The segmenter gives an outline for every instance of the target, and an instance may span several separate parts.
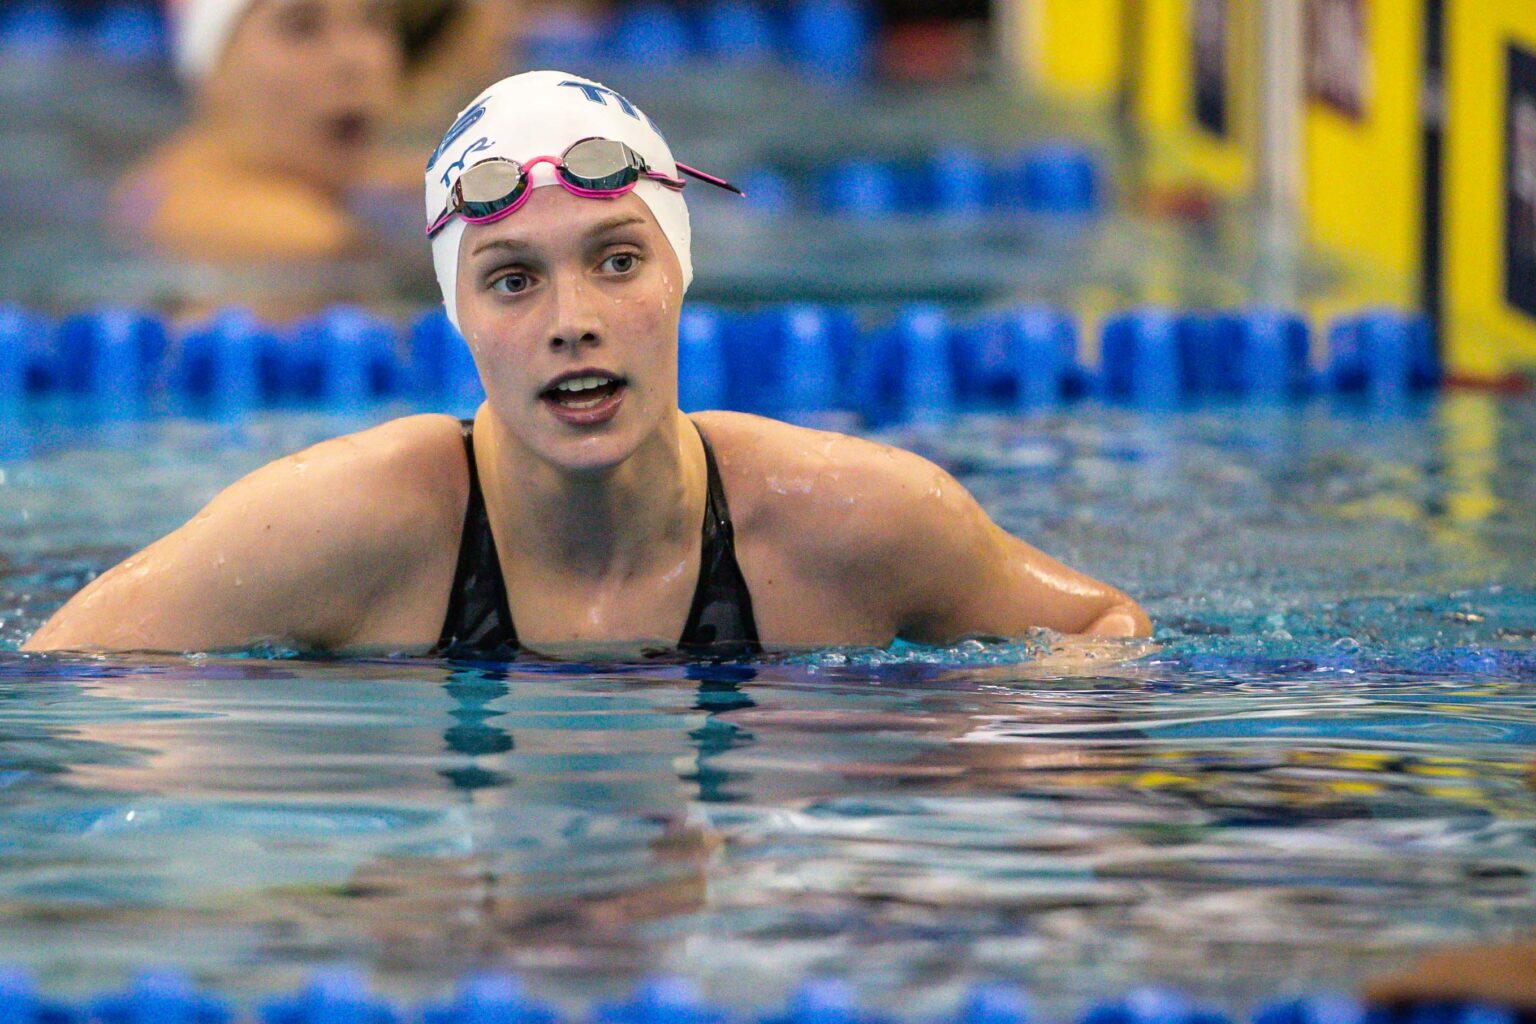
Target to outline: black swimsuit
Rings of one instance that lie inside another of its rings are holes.
[[[508,596],[478,476],[474,452],[472,421],[462,421],[462,435],[468,464],[470,489],[458,561],[442,633],[434,653],[450,656],[507,656],[521,650],[508,604]],[[731,657],[749,656],[761,652],[750,594],[735,557],[733,527],[712,448],[701,430],[707,470],[707,498],[703,524],[700,571],[693,601],[678,647],[684,651]]]

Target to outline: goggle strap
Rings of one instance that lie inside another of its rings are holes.
[[[429,239],[434,237],[438,233],[446,226],[459,211],[450,205],[427,229],[426,234]]]
[[[450,191],[450,200],[447,208],[428,228],[426,233],[429,238],[434,236],[456,215],[462,213],[465,205],[462,198],[462,175]],[[680,163],[676,163],[677,171],[745,198],[746,192],[725,180]],[[645,168],[644,162],[635,155],[639,167],[630,166],[640,174],[673,189],[681,190],[685,182]],[[527,188],[530,182],[528,165],[518,164],[522,174],[521,188]],[[610,190],[593,190],[576,186],[581,192],[597,195]],[[564,168],[564,154],[556,166],[558,175]],[[626,144],[620,143],[629,154],[634,153]],[[621,190],[612,190],[616,192],[626,191],[631,185]],[[565,183],[569,186],[574,184],[567,179]],[[579,142],[569,148],[574,149]]]
[[[732,192],[745,198],[745,192],[741,189],[725,180],[706,173],[681,163],[675,163],[679,171],[696,179],[716,186]]]

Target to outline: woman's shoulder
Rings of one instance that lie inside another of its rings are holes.
[[[393,420],[365,430],[326,440],[267,464],[230,489],[239,492],[241,503],[264,512],[264,517],[325,537],[326,543],[339,551],[407,551],[418,542],[430,548],[438,534],[457,527],[468,495],[468,472],[458,420],[443,415],[416,415]]]
[[[414,505],[419,512],[423,504],[462,505],[468,490],[468,472],[460,420],[443,414],[420,414],[393,419],[361,431],[329,439],[274,463],[307,472],[314,481],[309,486],[327,488],[332,494],[358,492],[359,498],[392,498],[397,505]]]
[[[463,521],[468,492],[468,470],[458,422],[448,416],[420,415],[392,420],[363,431],[326,440],[267,464],[223,492],[204,512],[213,516],[215,530],[235,547],[261,550],[271,575],[326,588],[339,599],[372,600],[419,579],[428,568],[451,562]]]
[[[897,630],[907,627],[913,615],[960,580],[984,579],[996,560],[997,530],[967,490],[942,467],[917,454],[871,440],[722,412],[699,422],[707,434],[729,453],[719,459],[748,579],[777,581],[781,593],[835,595],[834,606],[858,609]]]
[[[176,650],[244,647],[262,639],[332,650],[358,641],[370,623],[424,622],[437,612],[421,613],[423,597],[453,566],[467,478],[463,457],[449,456],[458,439],[457,423],[446,417],[413,417],[321,443],[262,467],[224,490],[185,525],[95,581],[84,603],[73,602],[29,643],[38,649],[87,648]],[[429,634],[431,626],[402,635]]]
[[[178,180],[199,169],[195,141],[182,132],[162,142],[129,166],[112,187],[107,206],[107,224],[114,232],[133,241],[148,242],[155,240],[165,208],[176,200]]]
[[[248,172],[227,163],[216,149],[192,134],[171,139],[145,157],[121,178],[111,197],[109,221],[114,229],[127,237],[180,257],[193,259],[320,258],[343,255],[357,241],[357,229],[346,208],[311,189]]]
[[[759,416],[730,412],[709,412],[694,417],[715,450],[732,513],[749,530],[795,538],[795,544],[817,547],[818,537],[832,547],[855,551],[869,541],[886,538],[953,482],[942,469],[923,457],[892,446],[842,433],[799,426]]]
[[[858,480],[891,480],[937,468],[933,463],[909,451],[880,442],[832,430],[812,428],[752,414],[724,411],[709,411],[690,416],[710,440],[722,465],[730,462],[748,481],[800,470],[836,473],[844,480],[850,472]]]

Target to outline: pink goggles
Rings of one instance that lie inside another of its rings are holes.
[[[553,164],[557,182],[570,193],[585,198],[614,198],[632,191],[641,179],[653,180],[670,189],[681,192],[687,182],[655,171],[627,144],[612,139],[590,138],[576,141],[560,157],[540,156],[524,163],[504,157],[492,157],[465,168],[452,187],[447,206],[427,229],[427,237],[435,237],[456,215],[475,225],[498,221],[519,209],[531,194],[531,169],[541,163]],[[678,163],[677,168],[682,173],[742,196],[742,190],[726,181]]]

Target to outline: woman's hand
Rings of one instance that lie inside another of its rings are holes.
[[[1094,619],[1083,631],[1084,635],[1101,637],[1128,638],[1149,636],[1151,632],[1150,620],[1144,611],[1134,602],[1123,602],[1115,605]]]

